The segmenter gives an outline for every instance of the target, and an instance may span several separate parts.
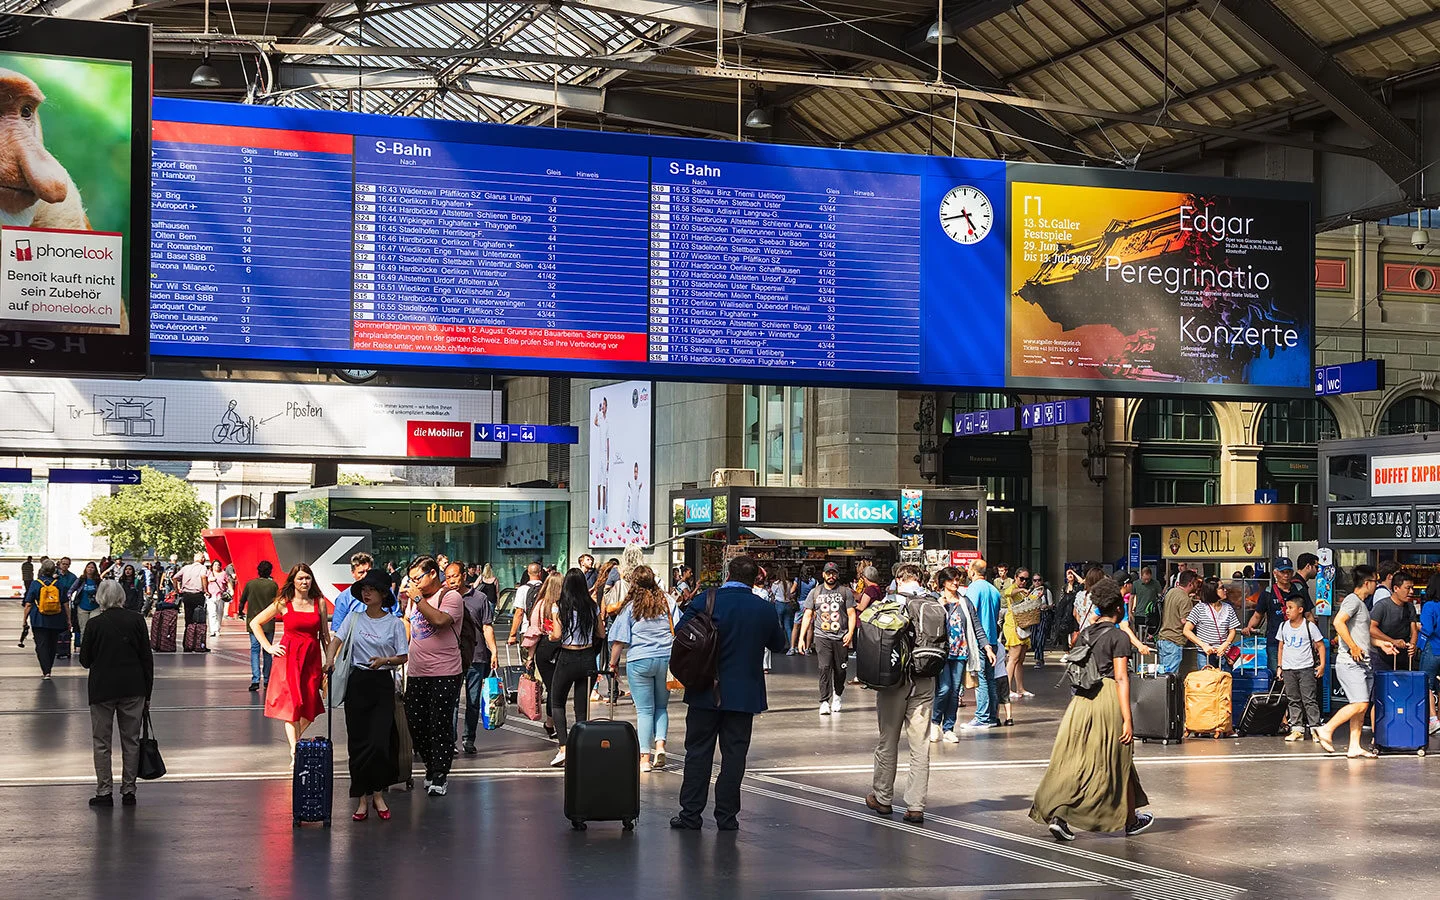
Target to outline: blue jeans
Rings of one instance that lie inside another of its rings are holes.
[[[1161,638],[1157,643],[1158,659],[1163,672],[1174,674],[1179,672],[1183,656],[1183,646]]]
[[[252,633],[250,637],[252,683],[269,682],[273,660],[273,657],[262,649],[260,642]]]
[[[666,740],[668,731],[668,707],[669,693],[666,687],[666,678],[669,656],[628,661],[626,671],[636,711],[640,748],[642,753],[651,753],[655,742]]]
[[[976,720],[985,724],[999,724],[999,699],[996,692],[994,665],[986,658],[982,658],[980,662],[980,669],[977,675],[979,682],[976,691]]]
[[[965,659],[947,659],[937,678],[937,684],[931,719],[932,724],[942,725],[942,731],[953,731],[955,727],[959,703],[964,687],[964,674],[967,663]]]
[[[791,646],[791,640],[797,615],[796,611],[790,610],[783,604],[776,604],[778,620],[782,630],[785,635],[787,646],[787,651]]]

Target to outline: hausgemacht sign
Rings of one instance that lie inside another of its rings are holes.
[[[821,521],[825,524],[864,524],[893,525],[899,522],[899,499],[865,499],[839,498],[835,499],[821,498]]]
[[[1305,397],[1313,393],[1313,185],[595,132],[160,99],[155,102],[155,316],[152,352],[165,356],[256,359],[352,366],[436,366],[626,379],[924,388],[1021,389],[1060,394],[1118,393],[1260,398]],[[305,341],[289,340],[298,297],[303,297]],[[233,191],[233,172],[253,169],[251,190]],[[961,343],[997,349],[984,355],[953,352]],[[247,232],[238,224],[262,216],[269,227]],[[289,187],[299,180],[312,190],[302,199]]]
[[[500,391],[465,391],[320,384],[146,379],[137,383],[78,378],[0,377],[0,451],[33,452],[38,446],[52,452],[143,458],[147,455],[304,458],[387,460],[499,460],[501,445],[474,440],[473,423],[493,421],[501,411]]]
[[[150,234],[150,28],[144,25],[16,15],[0,15],[0,93],[5,98],[0,137],[5,148],[0,206],[0,370],[40,373],[74,372],[138,376],[148,371]]]

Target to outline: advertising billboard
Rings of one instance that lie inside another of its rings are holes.
[[[611,133],[599,133],[159,99],[154,106],[153,353],[165,356],[359,366],[442,366],[601,378],[917,388],[1300,398],[1313,394],[1312,185]]]
[[[46,373],[63,372],[141,376],[148,369],[149,165],[150,26],[6,14],[0,17],[0,370]]]
[[[592,549],[622,548],[633,543],[647,545],[652,542],[651,484],[652,460],[653,388],[649,382],[630,381],[590,389],[589,395],[589,458],[590,462],[588,546]]]
[[[473,423],[494,421],[502,410],[500,391],[466,391],[323,384],[148,379],[137,383],[82,379],[0,376],[0,407],[8,411],[0,420],[0,450],[21,454],[42,445],[47,452],[128,457],[254,457],[308,459],[464,461],[500,459],[500,444],[474,440]]]

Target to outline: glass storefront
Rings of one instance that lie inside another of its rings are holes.
[[[439,554],[470,564],[492,564],[502,587],[520,583],[527,563],[537,560],[565,569],[573,562],[568,559],[569,503],[563,491],[475,489],[446,489],[425,494],[424,489],[388,489],[371,487],[308,491],[286,499],[288,526],[371,530],[374,555],[381,566],[392,561],[402,565],[419,554]]]

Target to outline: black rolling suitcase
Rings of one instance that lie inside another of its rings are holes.
[[[1181,741],[1183,736],[1183,702],[1179,675],[1166,673],[1156,676],[1131,675],[1129,681],[1133,736],[1137,739],[1148,742],[1152,741],[1164,744]]]
[[[1246,703],[1239,723],[1238,732],[1241,736],[1271,736],[1286,733],[1284,721],[1288,710],[1288,702],[1282,692],[1282,681],[1274,680],[1266,693],[1251,694]]]
[[[523,663],[516,660],[514,652],[510,645],[505,644],[505,665],[499,666],[498,668],[508,702],[518,702],[518,692],[521,678],[525,670]]]
[[[584,830],[588,821],[621,821],[625,830],[633,830],[639,814],[639,747],[637,733],[629,721],[597,720],[574,724],[570,729],[566,746],[564,797],[564,814],[575,830]]]
[[[294,827],[306,822],[321,822],[326,828],[330,827],[333,802],[333,745],[329,736],[301,739],[296,745],[293,775],[292,801]],[[333,707],[327,712],[327,728],[333,736]]]

